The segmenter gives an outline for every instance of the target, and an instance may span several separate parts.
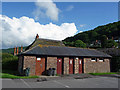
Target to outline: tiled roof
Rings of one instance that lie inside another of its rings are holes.
[[[89,57],[111,57],[111,56],[105,53],[98,51],[94,49],[88,49],[80,48],[66,47],[52,46],[42,47],[38,45],[30,49],[25,51],[26,52],[20,53],[23,55],[40,55],[55,56],[74,56]]]

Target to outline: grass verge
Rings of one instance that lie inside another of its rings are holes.
[[[17,79],[22,79],[35,78],[40,78],[37,76],[18,76],[10,74],[4,73],[0,73],[0,77],[2,78],[6,78]]]
[[[116,74],[120,74],[117,72],[111,72],[107,73],[90,73],[88,74],[95,75],[107,75]]]

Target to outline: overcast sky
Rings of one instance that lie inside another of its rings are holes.
[[[118,3],[116,2],[53,2],[50,0],[49,0],[50,2],[49,3],[41,2],[3,2],[2,5],[2,15],[0,15],[0,19],[2,22],[2,47],[5,48],[10,48],[16,46],[22,46],[20,45],[26,46],[32,43],[37,33],[39,34],[40,38],[45,38],[49,39],[62,40],[66,38],[74,35],[80,32],[82,32],[90,30],[100,25],[104,25],[110,23],[118,21]]]

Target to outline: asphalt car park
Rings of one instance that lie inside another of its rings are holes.
[[[84,78],[57,78],[59,79],[55,78],[51,79],[50,78],[48,79],[44,79],[43,77],[43,80],[35,79],[2,79],[2,88],[118,88],[119,85],[118,78],[112,77],[104,77],[98,76],[100,77]]]

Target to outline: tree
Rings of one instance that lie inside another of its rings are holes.
[[[106,47],[108,48],[117,47],[118,46],[118,42],[117,44],[114,40],[111,39],[107,41]]]
[[[101,44],[102,48],[106,48],[107,44],[107,36],[106,35],[102,35],[101,38]]]
[[[96,36],[97,38],[98,34],[96,31],[91,31],[89,34],[90,39],[91,37],[91,41],[93,41],[97,39]]]
[[[74,46],[74,42],[67,42],[63,41],[63,42],[65,45],[66,46]]]
[[[81,38],[83,42],[87,43],[91,42],[89,40],[88,34],[84,33],[82,35],[81,33]]]
[[[76,40],[74,43],[75,48],[76,47],[80,47],[85,48],[86,46],[86,45],[83,41],[79,40]]]

